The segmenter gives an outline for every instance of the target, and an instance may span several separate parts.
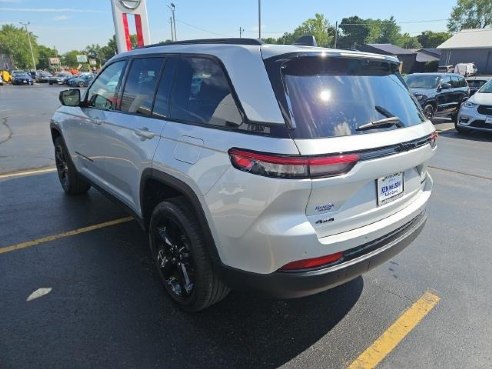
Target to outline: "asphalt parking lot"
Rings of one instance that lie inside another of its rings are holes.
[[[490,368],[492,360],[492,288],[492,195],[492,135],[480,134],[458,135],[446,119],[435,123],[440,130],[439,148],[430,168],[435,184],[429,219],[423,233],[405,251],[378,268],[342,286],[315,296],[294,300],[270,300],[248,293],[234,291],[222,302],[200,313],[192,315],[181,312],[167,298],[152,264],[145,234],[121,208],[92,189],[83,197],[64,196],[53,169],[53,155],[48,126],[50,116],[57,106],[57,95],[62,86],[0,86],[0,368],[285,368],[439,368]]]

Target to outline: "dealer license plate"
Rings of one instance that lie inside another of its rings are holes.
[[[487,116],[485,122],[485,123],[490,124],[492,124],[492,116]]]
[[[378,202],[378,206],[384,205],[397,199],[403,195],[403,186],[404,182],[403,176],[403,172],[401,172],[377,179],[377,189],[378,193],[377,198]]]

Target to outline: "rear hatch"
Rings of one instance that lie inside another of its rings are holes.
[[[398,72],[397,60],[354,53],[328,55],[321,53],[299,53],[269,57],[265,62],[270,79],[290,130],[290,134],[297,146],[301,156],[315,159],[316,168],[311,167],[312,188],[306,208],[306,214],[320,238],[344,232],[375,222],[396,213],[417,199],[425,191],[426,179],[426,163],[433,154],[435,145],[434,127],[423,115],[417,102],[412,96]],[[335,170],[324,171],[323,164],[329,164],[331,168],[334,160],[337,166]]]

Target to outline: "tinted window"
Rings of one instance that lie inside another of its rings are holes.
[[[478,92],[483,93],[492,93],[492,80],[490,80],[490,81],[483,85],[478,91]]]
[[[460,81],[458,77],[454,76],[451,79],[451,86],[454,88],[459,88],[460,86]]]
[[[441,81],[441,85],[443,85],[445,83],[450,84],[452,87],[452,83],[451,76],[446,76],[442,77]]]
[[[165,118],[169,117],[169,99],[176,63],[178,58],[171,57],[166,60],[165,68],[160,79],[157,89],[153,110],[153,115],[160,118]]]
[[[96,79],[89,90],[87,91],[86,100],[88,106],[100,109],[113,110],[116,108],[117,99],[116,95],[120,84],[124,69],[126,65],[126,61],[118,61],[108,66]]]
[[[121,104],[120,108],[122,111],[146,115],[150,115],[156,85],[160,74],[161,68],[164,62],[164,58],[147,58],[145,59],[136,59],[132,62],[129,70],[121,100]]]
[[[423,75],[413,74],[415,75],[410,75],[406,77],[406,82],[408,86],[408,87],[413,88],[432,89],[437,88],[438,85],[440,80],[440,77],[436,75]]]
[[[209,59],[192,57],[194,58],[181,58],[176,68],[175,79],[170,112],[171,118],[184,121],[222,126],[226,126],[230,125],[235,126],[241,124],[241,117],[233,97],[226,77],[220,65],[214,61]]]
[[[460,77],[458,77],[459,81],[459,87],[468,87],[467,83],[465,79],[466,78]]]
[[[415,101],[397,71],[397,66],[386,62],[341,58],[330,58],[305,57],[293,59],[282,68],[286,96],[288,105],[295,127],[292,134],[297,138],[310,138],[344,136],[376,132],[382,129],[399,129],[395,126],[365,131],[356,131],[359,126],[375,121],[395,116],[401,121],[402,126],[406,127],[422,123],[424,119]]]

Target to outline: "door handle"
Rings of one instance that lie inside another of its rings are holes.
[[[144,127],[140,129],[135,129],[135,134],[143,139],[151,139],[155,137],[157,135],[149,130],[147,127]]]

